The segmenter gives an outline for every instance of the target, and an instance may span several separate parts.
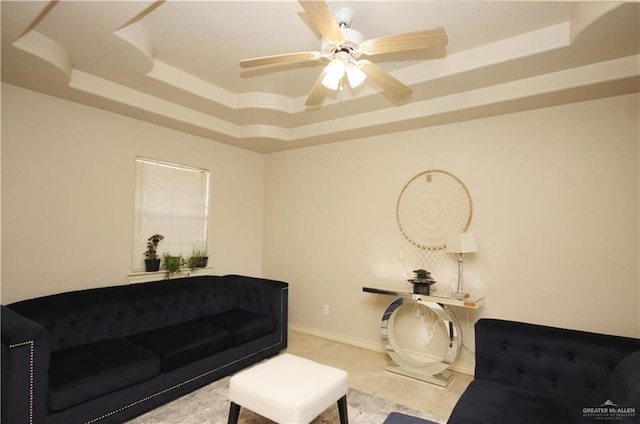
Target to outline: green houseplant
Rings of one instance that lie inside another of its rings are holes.
[[[164,265],[165,273],[165,279],[169,279],[173,274],[179,274],[181,271],[181,266],[185,265],[185,261],[182,255],[172,255],[168,253],[164,253],[163,256]]]
[[[205,243],[203,243],[196,242],[193,246],[191,254],[186,258],[186,263],[192,272],[197,268],[203,268],[207,266],[208,260],[208,255]]]
[[[157,250],[159,242],[164,239],[164,236],[159,234],[155,234],[148,238],[147,245],[147,249],[144,253],[145,257],[145,268],[146,272],[155,272],[159,270],[160,266],[160,259],[158,256]]]

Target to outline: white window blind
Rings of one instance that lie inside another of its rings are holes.
[[[209,172],[202,169],[144,158],[136,158],[135,183],[134,230],[132,261],[132,270],[143,270],[147,240],[151,235],[160,234],[164,236],[158,247],[158,256],[166,252],[175,255],[182,254],[184,258],[190,254],[194,244],[206,244],[209,203]]]

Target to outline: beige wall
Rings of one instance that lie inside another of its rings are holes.
[[[264,255],[264,274],[290,281],[290,321],[294,324],[365,343],[379,344],[379,319],[390,298],[361,292],[362,285],[403,285],[403,271],[399,256],[400,236],[395,217],[396,200],[402,188],[413,176],[434,166],[457,175],[468,187],[474,202],[473,218],[469,231],[474,232],[481,251],[466,258],[465,280],[471,291],[486,295],[486,304],[479,312],[460,313],[465,331],[479,317],[497,317],[630,336],[640,336],[639,293],[639,158],[638,95],[631,95],[412,131],[274,154],[267,156]],[[330,305],[330,315],[321,313],[324,304]],[[465,351],[460,360],[473,363]],[[473,347],[472,338],[465,343]]]
[[[137,155],[201,167],[211,170],[211,218],[209,233],[211,262],[216,273],[241,273],[259,276],[262,266],[262,237],[264,156],[107,112],[4,84],[2,88],[2,302],[7,303],[26,298],[68,290],[126,283],[131,267],[134,161]]]
[[[622,335],[640,337],[640,242],[639,95],[630,95],[280,153],[264,156],[4,84],[2,88],[2,303],[60,291],[125,283],[130,267],[133,159],[137,155],[190,164],[212,170],[211,252],[216,274],[239,273],[283,279],[290,282],[290,323],[363,345],[379,346],[379,317],[390,299],[361,292],[361,286],[398,284],[404,277],[399,257],[400,237],[395,218],[396,199],[403,186],[413,176],[434,166],[454,173],[468,186],[475,206],[470,231],[474,232],[481,251],[466,258],[465,279],[470,290],[486,295],[486,305],[478,312],[460,313],[468,346],[474,346],[469,325],[482,316],[521,320]],[[469,366],[474,359],[464,350],[459,363]],[[330,305],[330,315],[321,314],[324,304]]]

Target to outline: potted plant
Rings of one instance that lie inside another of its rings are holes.
[[[158,257],[157,250],[159,242],[164,239],[164,236],[159,234],[155,234],[148,238],[147,249],[144,253],[145,257],[145,268],[146,272],[157,272],[160,267],[160,258]]]
[[[208,256],[206,246],[204,243],[198,243],[193,244],[192,252],[186,261],[187,266],[191,269],[192,273],[195,268],[206,268],[208,261]]]
[[[168,253],[164,253],[163,256],[164,265],[165,273],[165,279],[169,279],[173,274],[178,274],[182,271],[180,270],[181,266],[185,264],[185,261],[182,255],[172,255]]]

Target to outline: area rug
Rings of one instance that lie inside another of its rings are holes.
[[[164,405],[147,413],[127,422],[126,424],[222,424],[227,423],[229,409],[228,388],[230,377],[226,377],[200,389]],[[435,416],[409,408],[391,401],[375,397],[355,389],[350,388],[347,395],[348,412],[350,424],[382,424],[388,414],[394,411],[431,420],[436,422],[440,422]],[[274,424],[272,421],[243,408],[240,415],[239,424]],[[338,407],[334,405],[314,420],[311,424],[339,423]]]

